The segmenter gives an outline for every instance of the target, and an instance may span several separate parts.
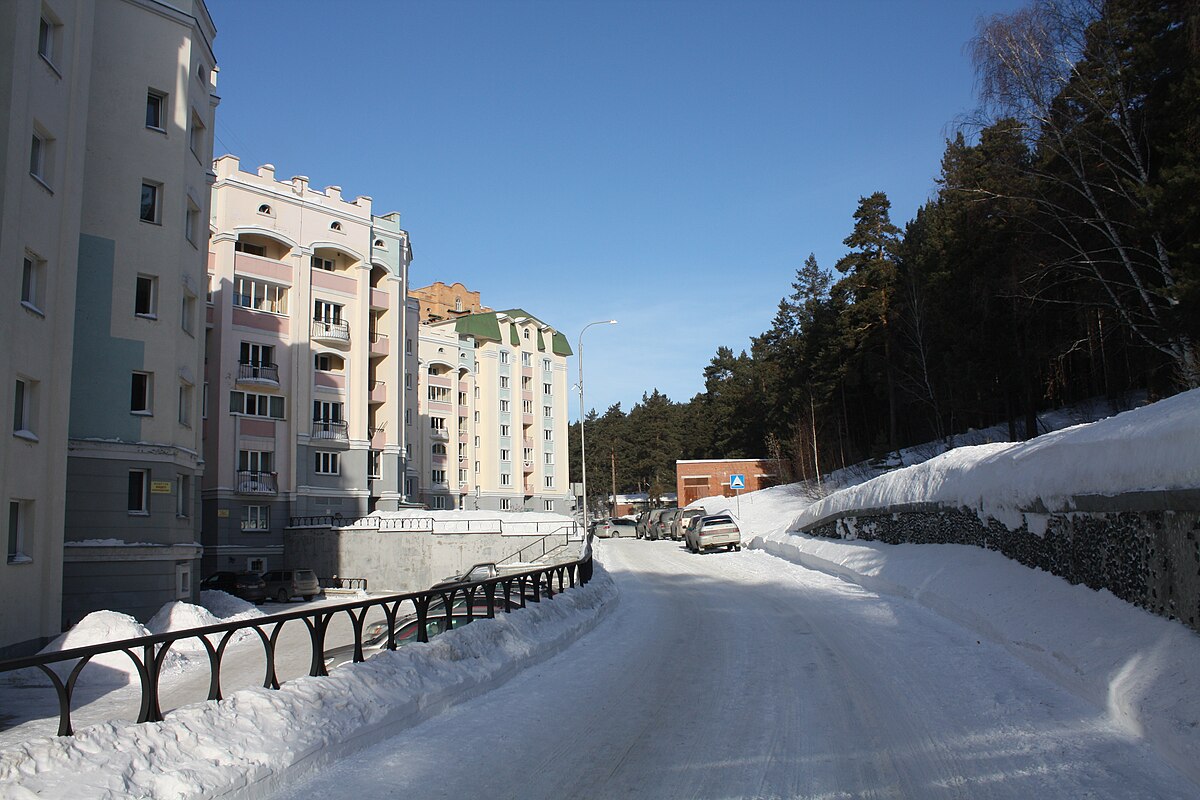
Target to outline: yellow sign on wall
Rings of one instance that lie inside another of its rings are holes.
[[[170,494],[172,491],[172,483],[169,481],[151,481],[151,492],[157,494]]]
[[[227,518],[231,515],[229,509],[217,509],[217,518]]]

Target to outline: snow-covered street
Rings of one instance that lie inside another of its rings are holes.
[[[517,675],[512,680],[331,767],[324,767],[306,783],[281,785],[276,797],[389,797],[616,797],[1195,798],[1198,788],[1100,708],[1063,689],[1002,648],[909,599],[877,595],[854,584],[757,552],[691,555],[674,542],[624,541],[600,542],[597,555],[616,583],[620,604],[590,633],[562,653]],[[1058,580],[1038,572],[1038,582]]]

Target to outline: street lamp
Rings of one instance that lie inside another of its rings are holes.
[[[606,324],[618,324],[616,319],[591,322],[583,327],[579,335],[577,349],[579,364],[579,378],[578,383],[580,411],[581,465],[581,469],[583,496],[583,506],[582,521],[586,531],[588,520],[588,499],[586,487],[586,451],[584,430],[585,418],[584,386],[583,335],[586,330],[592,326]]]

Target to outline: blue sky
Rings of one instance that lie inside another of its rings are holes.
[[[591,328],[585,336],[587,405],[601,410],[618,401],[626,411],[653,387],[683,401],[703,389],[702,370],[721,344],[740,350],[766,329],[797,268],[811,251],[826,269],[842,257],[859,197],[884,190],[893,203],[893,221],[902,226],[932,193],[945,138],[973,103],[974,76],[965,48],[979,16],[1012,11],[1018,0],[719,2],[321,2],[298,0],[206,0],[218,29],[219,93],[216,152],[237,154],[246,170],[273,162],[281,179],[304,173],[315,186],[340,185],[345,196],[371,195],[377,213],[400,211],[413,245],[412,285],[461,280],[496,308],[523,307],[567,334],[574,347],[584,323],[615,317],[619,325]]]

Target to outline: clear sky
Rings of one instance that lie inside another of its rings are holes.
[[[702,370],[721,344],[743,350],[769,323],[797,268],[811,251],[826,269],[842,257],[859,197],[884,190],[893,203],[893,221],[902,226],[932,192],[944,143],[956,117],[973,106],[974,75],[965,48],[979,16],[1012,11],[1019,0],[794,0],[790,2],[549,1],[533,2],[316,2],[312,0],[206,0],[218,29],[219,93],[215,151],[240,156],[244,170],[272,162],[281,178],[307,174],[315,187],[339,185],[345,196],[370,195],[377,214],[399,211],[413,242],[412,286],[461,280],[493,308],[522,307],[565,333],[575,348],[581,327],[591,321],[616,317],[619,325],[590,328],[585,337],[587,405],[601,410],[618,401],[626,411],[653,387],[682,402],[703,389]]]

